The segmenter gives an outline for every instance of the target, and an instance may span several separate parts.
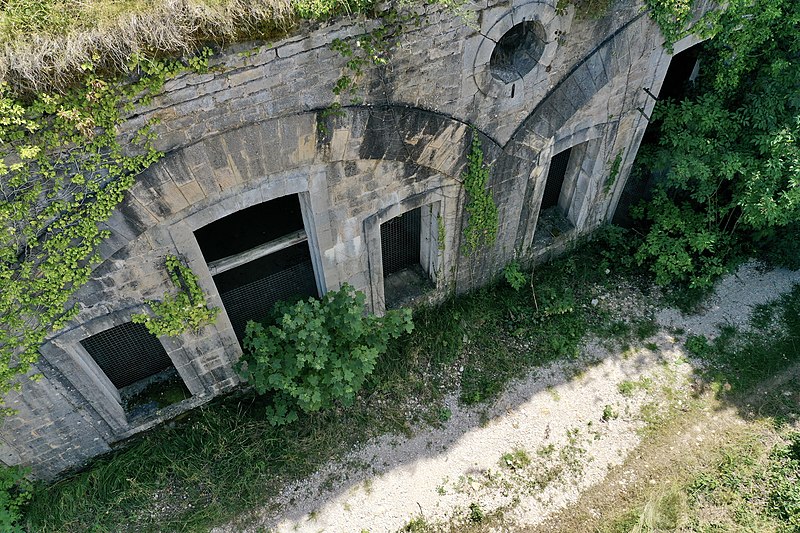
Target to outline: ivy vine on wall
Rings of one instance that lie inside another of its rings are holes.
[[[207,50],[188,62],[156,60],[135,56],[125,72],[116,76],[100,74],[91,60],[84,63],[81,83],[62,93],[51,92],[30,94],[15,93],[7,83],[0,83],[0,288],[0,406],[7,392],[19,386],[19,378],[29,372],[39,356],[38,349],[49,333],[62,327],[77,311],[71,295],[88,280],[93,265],[99,260],[95,249],[110,233],[102,228],[133,183],[134,177],[162,156],[153,146],[152,124],[146,124],[127,139],[118,138],[118,128],[137,104],[148,102],[168,78],[187,69],[204,70],[211,51]]]
[[[464,230],[465,244],[464,248],[467,255],[474,253],[480,246],[492,246],[496,240],[498,229],[498,210],[491,193],[487,188],[489,179],[490,168],[484,163],[484,156],[477,130],[473,128],[471,148],[467,158],[468,162],[466,170],[462,176],[464,186],[467,193],[467,201],[465,207],[468,214],[467,224]]]
[[[165,265],[171,281],[178,291],[175,295],[165,294],[162,302],[148,301],[147,303],[152,311],[152,316],[145,313],[133,315],[131,321],[145,325],[149,332],[157,336],[177,336],[189,331],[197,332],[203,327],[214,322],[220,309],[216,307],[208,308],[205,295],[199,286],[197,277],[188,266],[183,263],[177,256],[168,255],[165,260]]]

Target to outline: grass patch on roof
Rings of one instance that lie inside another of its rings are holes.
[[[371,13],[375,4],[373,0],[96,0],[90,2],[75,0],[7,0],[0,4],[0,81],[8,81],[15,87],[30,90],[45,90],[64,85],[81,72],[81,65],[89,60],[109,68],[124,68],[133,54],[149,56],[185,54],[211,42],[224,44],[239,41],[277,38],[288,33],[301,20],[324,20],[346,14]]]

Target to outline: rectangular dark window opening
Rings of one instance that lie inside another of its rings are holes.
[[[307,242],[303,242],[244,264],[236,268],[214,276],[214,280],[227,313],[237,337],[242,344],[244,338],[246,325],[249,320],[263,321],[271,315],[274,304],[281,300],[294,300],[311,296],[318,296],[313,267]]]
[[[236,212],[195,231],[195,234],[238,340],[242,346],[248,320],[263,321],[270,316],[274,305],[277,301],[319,296],[308,240],[304,225],[299,195],[293,194],[255,205]]]
[[[251,206],[236,212],[195,231],[195,236],[207,263],[244,252],[293,232],[304,229],[301,209],[298,196],[293,194]]]
[[[422,224],[421,207],[402,214],[381,224],[381,252],[384,281],[384,295],[386,308],[396,308],[410,303],[433,287],[430,277],[421,264],[421,238]]]
[[[541,211],[557,206],[558,204],[568,166],[572,149],[571,147],[553,156],[551,160],[541,206]]]
[[[125,410],[129,418],[149,414],[156,410],[181,401],[192,396],[189,392],[159,340],[146,329],[144,325],[127,322],[96,334],[81,341],[83,347],[118,390]]]
[[[418,265],[420,261],[420,250],[421,210],[418,208],[407,212],[386,222],[381,225],[382,261],[384,278],[404,269]]]

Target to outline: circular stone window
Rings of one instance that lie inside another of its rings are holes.
[[[495,46],[490,59],[490,71],[493,77],[506,83],[511,83],[519,80],[536,66],[543,53],[546,44],[545,40],[546,36],[545,29],[538,21],[525,21],[514,26],[502,36]]]

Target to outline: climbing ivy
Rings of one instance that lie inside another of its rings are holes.
[[[444,9],[453,16],[461,18],[467,26],[476,26],[474,13],[466,8],[467,0],[424,0],[420,2],[399,1],[393,3],[381,11],[376,10],[377,5],[369,3],[358,3],[363,7],[369,6],[373,11],[375,27],[358,35],[342,39],[337,38],[332,41],[330,49],[337,52],[348,61],[345,65],[346,73],[339,77],[332,88],[333,93],[338,97],[348,95],[350,104],[361,104],[361,98],[356,95],[366,67],[370,65],[381,66],[388,64],[391,52],[401,36],[411,28],[420,26],[424,16],[419,8],[434,5]]]
[[[154,316],[145,313],[133,315],[132,322],[144,324],[149,332],[157,336],[177,336],[189,331],[197,332],[203,327],[214,322],[219,311],[218,307],[208,308],[205,295],[199,286],[197,276],[177,256],[167,255],[165,265],[171,281],[179,291],[177,295],[165,294],[162,302],[152,301],[147,302],[152,311]]]
[[[137,103],[147,102],[160,89],[167,78],[189,68],[204,70],[209,50],[189,62],[156,60],[137,56],[132,59],[126,71],[118,75],[103,75],[91,60],[82,64],[83,76],[81,83],[62,93],[17,94],[5,83],[0,83],[0,397],[19,385],[19,378],[28,373],[38,358],[38,349],[49,333],[62,327],[78,311],[71,297],[88,279],[93,265],[98,262],[97,247],[110,233],[102,227],[133,184],[135,176],[162,156],[153,146],[154,135],[149,122],[123,140],[119,135],[118,128]]]
[[[464,232],[465,240],[465,252],[469,255],[476,251],[480,246],[492,246],[496,240],[498,229],[498,211],[490,191],[487,190],[490,169],[484,162],[484,155],[477,131],[473,129],[472,142],[470,152],[467,157],[468,161],[467,169],[462,176],[467,195],[467,202],[465,208],[469,216]]]
[[[605,181],[603,189],[606,194],[610,191],[617,179],[621,167],[622,159],[623,154],[624,150],[620,150],[615,157],[611,164],[610,168],[609,175]]]

